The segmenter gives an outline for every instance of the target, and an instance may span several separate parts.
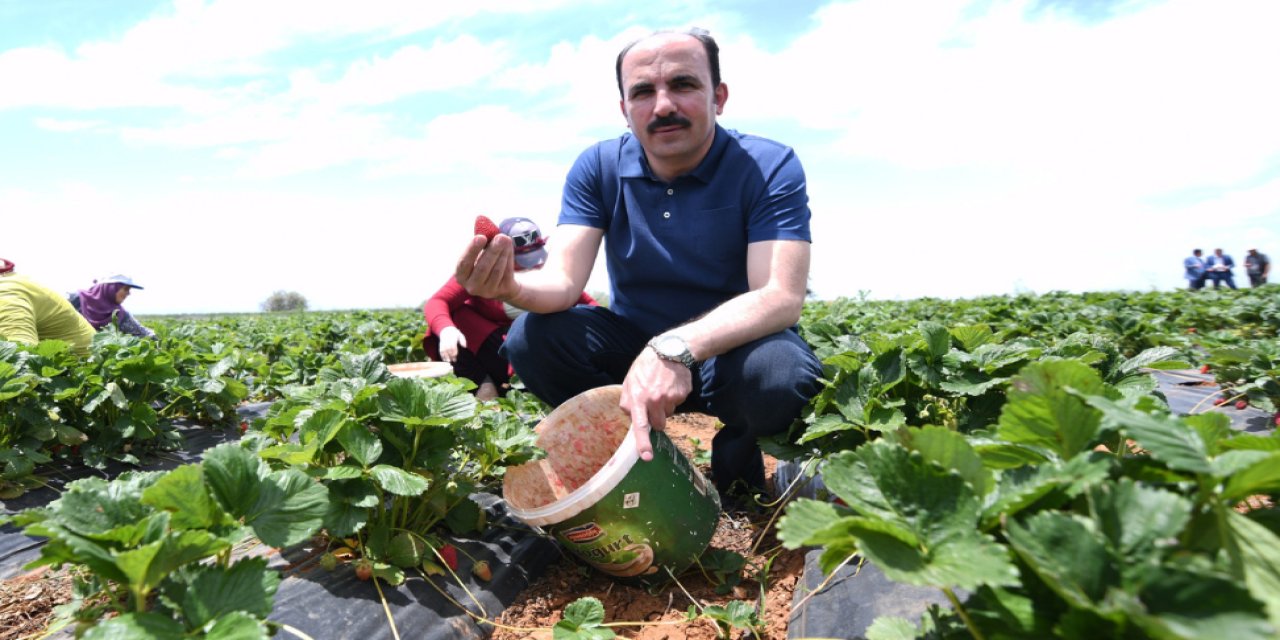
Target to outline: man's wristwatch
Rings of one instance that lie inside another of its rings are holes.
[[[684,339],[675,335],[659,335],[649,341],[646,346],[652,349],[659,358],[681,364],[692,370],[696,365],[696,361]]]

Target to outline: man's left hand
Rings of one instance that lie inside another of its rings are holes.
[[[692,373],[681,364],[661,359],[650,348],[645,348],[633,363],[622,385],[620,406],[631,415],[631,432],[641,459],[649,462],[653,457],[649,434],[650,429],[665,430],[666,420],[692,391]]]

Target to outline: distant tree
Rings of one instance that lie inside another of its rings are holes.
[[[306,298],[297,292],[291,291],[277,290],[268,297],[261,305],[262,311],[267,312],[290,311],[305,311],[308,306]]]

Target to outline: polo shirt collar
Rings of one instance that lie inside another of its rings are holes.
[[[628,133],[623,142],[618,169],[620,178],[648,178],[656,180],[648,166],[641,145],[633,134]],[[717,122],[715,129],[712,147],[696,168],[687,175],[697,179],[704,183],[708,183],[712,180],[719,157],[723,154],[729,143],[729,135]]]

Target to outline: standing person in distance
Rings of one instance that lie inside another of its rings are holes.
[[[424,317],[428,326],[423,348],[432,359],[451,363],[457,376],[467,378],[477,385],[475,395],[480,401],[491,400],[505,394],[510,375],[510,364],[499,352],[511,322],[524,311],[503,302],[470,295],[453,276],[423,305]],[[514,256],[515,270],[519,272],[541,268],[546,260],[545,238],[536,223],[527,218],[514,217],[503,220],[499,225],[499,231],[509,237],[515,245]],[[583,291],[577,304],[595,305],[597,301]]]
[[[1248,250],[1245,260],[1245,269],[1250,281],[1251,287],[1256,288],[1265,285],[1267,282],[1271,265],[1268,256],[1259,252],[1252,248]]]
[[[512,239],[499,235],[487,244],[477,235],[459,260],[455,277],[473,294],[499,299],[531,311],[515,321],[503,349],[532,393],[553,406],[591,388],[622,383],[621,408],[631,415],[631,433],[641,460],[652,460],[650,429],[664,430],[668,418],[679,410],[708,412],[724,424],[712,441],[712,480],[729,503],[765,488],[763,460],[757,439],[787,430],[820,387],[821,364],[795,330],[804,303],[810,260],[810,217],[804,172],[793,150],[774,141],[721,128],[716,121],[729,98],[728,86],[720,80],[718,44],[706,31],[658,32],[625,46],[614,61],[621,111],[631,132],[590,147],[580,155],[566,178],[555,247],[542,271],[514,273]],[[587,282],[602,244],[611,284],[611,308],[571,306]]]
[[[1232,271],[1234,266],[1234,262],[1230,255],[1224,253],[1221,248],[1216,248],[1213,255],[1206,260],[1206,272],[1215,289],[1219,288],[1221,283],[1225,282],[1232,290],[1237,289]]]
[[[1184,276],[1188,281],[1188,288],[1191,290],[1198,290],[1203,288],[1205,284],[1206,272],[1206,267],[1205,262],[1202,256],[1203,253],[1201,249],[1197,248],[1193,250],[1192,255],[1184,259]]]

